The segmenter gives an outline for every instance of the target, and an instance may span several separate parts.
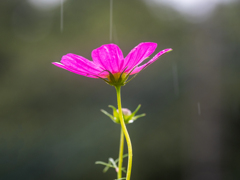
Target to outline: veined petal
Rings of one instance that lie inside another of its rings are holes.
[[[124,61],[124,64],[121,70],[122,70],[127,67],[126,72],[131,70],[134,67],[138,65],[142,62],[154,52],[158,44],[150,42],[144,42],[146,43],[141,43],[138,45],[133,49],[130,52],[126,57]]]
[[[89,74],[97,74],[101,72],[102,71],[100,67],[93,62],[81,56],[73,54],[69,53],[71,54],[64,55],[61,60],[60,62],[71,69],[74,69],[78,71],[85,72]]]
[[[112,73],[116,73],[120,72],[120,66],[122,62],[124,59],[121,49],[116,45],[114,44],[105,44],[107,45],[102,45],[102,46],[92,51],[92,58],[94,62],[95,63],[102,67],[103,70],[108,70]]]
[[[56,66],[64,69],[74,73],[88,77],[94,78],[98,78],[96,76],[89,74],[85,72],[80,71],[75,69],[70,69],[72,68],[68,67],[61,63],[57,62],[53,62],[52,64],[54,64]]]
[[[73,54],[68,54],[62,57],[61,62],[53,62],[53,64],[59,67],[67,70],[77,74],[93,78],[98,78],[102,79],[111,85],[118,86],[126,85],[125,84],[130,81],[125,82],[130,75],[135,74],[139,72],[155,61],[163,54],[172,50],[173,49],[166,49],[160,52],[144,65],[140,66],[138,65],[141,63],[148,57],[153,53],[157,46],[157,43],[145,42],[146,43],[141,43],[132,50],[130,52],[124,60],[122,52],[118,46],[114,44],[107,44],[100,47],[92,51],[92,55],[93,61],[90,61],[84,57]],[[105,80],[107,77],[109,81]]]
[[[149,65],[156,61],[160,56],[168,52],[172,51],[172,49],[170,48],[166,49],[165,49],[156,54],[151,60],[141,66],[140,66],[136,68],[132,71],[131,75],[134,74],[138,73],[139,72],[143,69],[147,67]]]

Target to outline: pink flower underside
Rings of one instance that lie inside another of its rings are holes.
[[[138,67],[139,63],[140,64],[156,50],[157,44],[155,43],[148,42],[144,43],[141,43],[131,50],[124,60],[124,58],[121,49],[117,45],[113,44],[107,44],[100,47],[92,51],[92,57],[93,61],[89,61],[89,60],[81,56],[73,54],[68,54],[62,57],[61,62],[54,62],[53,64],[59,67],[67,70],[77,74],[93,78],[97,78],[99,77],[103,78],[107,78],[110,71],[112,74],[117,73],[122,73],[125,69],[125,73],[129,73],[134,67],[136,67],[131,73],[131,75],[139,72],[155,61],[162,55],[172,50],[173,49],[167,49],[163,50],[158,53],[149,61],[145,64]]]

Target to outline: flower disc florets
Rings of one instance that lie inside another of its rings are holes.
[[[110,85],[115,86],[123,86],[128,82],[130,81],[127,81],[130,75],[130,73],[128,74],[123,72],[121,73],[116,73],[112,74],[110,71],[108,77],[107,75],[108,80],[107,82],[104,78],[103,80]]]
[[[124,86],[126,83],[128,77],[126,73],[118,73],[112,74],[110,71],[109,74],[107,78],[108,78],[108,82],[107,83],[113,86]]]
[[[140,108],[141,106],[140,104],[133,113],[128,109],[126,108],[122,108],[123,119],[124,119],[125,124],[133,123],[135,120],[141,117],[145,116],[145,114],[141,114],[136,116],[135,115]],[[110,105],[108,106],[113,109],[113,115],[110,114],[104,110],[101,110],[104,114],[110,117],[115,123],[119,123],[120,125],[120,120],[118,108],[117,110],[114,106]]]
[[[135,75],[148,66],[154,62],[162,55],[172,50],[171,48],[163,50],[156,54],[151,60],[144,64],[140,65],[143,61],[149,57],[155,50],[158,44],[149,42],[141,43],[131,50],[129,54],[124,58],[121,49],[117,45],[113,44],[106,44],[92,51],[92,56],[93,62],[81,56],[73,54],[68,54],[63,56],[60,62],[53,62],[53,64],[59,67],[80,75],[86,76],[92,78],[98,78],[103,80],[107,83],[114,86],[121,86],[125,85],[128,81],[127,80],[129,76],[135,74]]]

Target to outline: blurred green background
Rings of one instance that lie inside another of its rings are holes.
[[[122,88],[122,102],[124,107],[134,110],[138,104],[142,104],[139,114],[144,112],[148,115],[127,126],[132,140],[133,148],[133,163],[132,180],[240,180],[240,82],[240,5],[239,1],[227,4],[219,4],[208,16],[196,17],[182,13],[167,5],[139,0],[113,0],[113,42],[119,45],[125,55],[140,42],[158,42],[157,52],[166,48],[173,48],[172,52],[165,55],[138,75],[135,79]],[[26,0],[0,0],[0,117],[0,180],[76,180],[113,179],[117,177],[113,169],[105,174],[102,173],[103,166],[94,164],[96,160],[107,161],[109,157],[117,158],[119,145],[120,126],[101,113],[100,108],[112,112],[107,106],[110,104],[116,106],[115,89],[100,80],[83,77],[53,66],[50,62],[59,61],[64,54],[73,53],[81,55],[91,60],[91,51],[103,44],[110,43],[109,34],[110,5],[109,0],[65,0],[63,8],[63,27],[61,31],[61,6],[37,6]]]

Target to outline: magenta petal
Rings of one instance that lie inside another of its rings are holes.
[[[141,66],[140,66],[136,68],[132,71],[131,75],[134,74],[138,73],[139,72],[143,69],[147,67],[149,65],[156,61],[160,56],[168,52],[172,51],[172,50],[170,47],[169,49],[165,49],[156,54],[151,60]]]
[[[73,70],[84,72],[90,74],[98,74],[103,70],[100,67],[93,62],[88,60],[85,58],[81,56],[73,54],[68,54],[63,56],[60,62],[67,67],[71,68],[69,69],[75,69]]]
[[[71,72],[81,75],[93,78],[98,78],[96,76],[88,74],[89,73],[84,72],[69,68],[70,67],[65,66],[65,65],[58,62],[54,62],[51,64],[53,64],[58,67],[62,68]]]
[[[127,70],[125,71],[129,71],[134,67],[138,65],[151,55],[155,50],[158,44],[150,42],[144,42],[146,43],[141,43],[138,45],[133,49],[131,51],[126,57],[124,61],[124,65],[121,70],[122,70],[127,67]]]
[[[92,51],[92,58],[94,62],[95,63],[102,67],[103,70],[108,70],[112,73],[116,73],[120,72],[120,66],[122,63],[124,59],[121,49],[116,45],[114,44],[105,44],[107,45],[102,45],[102,46]]]

